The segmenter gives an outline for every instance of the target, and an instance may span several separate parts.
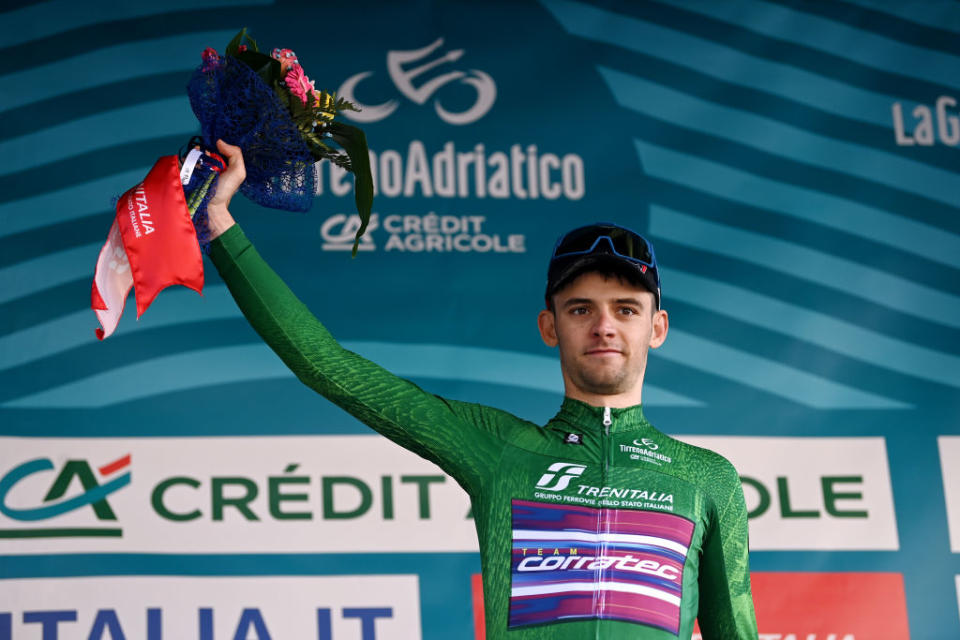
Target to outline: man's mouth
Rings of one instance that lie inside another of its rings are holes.
[[[617,355],[621,354],[621,350],[611,347],[600,347],[591,349],[586,352],[587,355]]]

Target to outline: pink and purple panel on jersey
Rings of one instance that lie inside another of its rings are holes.
[[[668,513],[512,500],[512,571],[509,628],[580,619],[615,619],[661,628],[676,634],[679,630],[683,567],[694,530],[694,523],[683,517]]]

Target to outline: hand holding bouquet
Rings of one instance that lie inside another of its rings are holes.
[[[92,292],[92,304],[104,329],[96,331],[101,339],[114,332],[130,289],[134,286],[139,318],[161,289],[172,284],[182,284],[200,292],[203,284],[202,261],[193,230],[204,249],[209,242],[206,207],[216,192],[216,180],[226,165],[215,149],[217,139],[242,148],[246,177],[239,189],[245,196],[263,206],[294,211],[308,211],[314,198],[315,162],[326,159],[355,174],[355,200],[362,224],[356,235],[354,250],[369,221],[374,192],[364,132],[335,118],[340,110],[355,108],[352,104],[314,86],[291,49],[273,49],[271,56],[260,52],[255,41],[243,29],[227,46],[223,56],[210,47],[202,53],[202,65],[193,73],[187,88],[192,108],[200,123],[201,135],[191,141],[183,154],[161,158],[142,183],[125,193],[118,201],[115,221],[99,257]]]

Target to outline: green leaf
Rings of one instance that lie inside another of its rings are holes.
[[[361,224],[356,234],[352,254],[355,258],[357,253],[360,239],[368,226],[373,203],[373,183],[370,165],[368,148],[364,132],[360,129],[340,122],[332,122],[329,127],[329,131],[334,141],[342,147],[350,159],[355,179],[355,200]]]
[[[258,52],[257,42],[247,33],[247,28],[243,27],[237,34],[228,44],[225,50],[225,55],[228,55],[236,57],[239,52],[240,54],[239,48],[245,41],[249,41],[248,51]]]
[[[359,112],[361,109],[351,102],[343,98],[337,98],[336,105],[336,110],[338,111],[347,110]]]
[[[303,103],[300,98],[293,94],[284,83],[283,88],[284,93],[288,96],[288,109],[293,119],[307,121],[308,119],[311,124],[314,120],[312,110]]]
[[[238,60],[244,63],[260,76],[262,80],[266,83],[268,87],[273,87],[278,82],[282,82],[282,68],[280,62],[270,56],[255,51],[249,50],[236,53],[233,57]]]
[[[235,56],[238,53],[240,44],[242,44],[246,36],[247,27],[243,27],[228,44],[225,50],[225,55]]]

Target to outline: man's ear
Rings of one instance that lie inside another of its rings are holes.
[[[538,326],[543,342],[550,347],[556,347],[558,343],[558,339],[556,334],[555,317],[554,312],[545,309],[540,311],[538,318]]]
[[[669,325],[669,321],[667,312],[661,309],[656,311],[652,319],[652,329],[650,343],[650,348],[658,348],[663,344],[667,336]]]

